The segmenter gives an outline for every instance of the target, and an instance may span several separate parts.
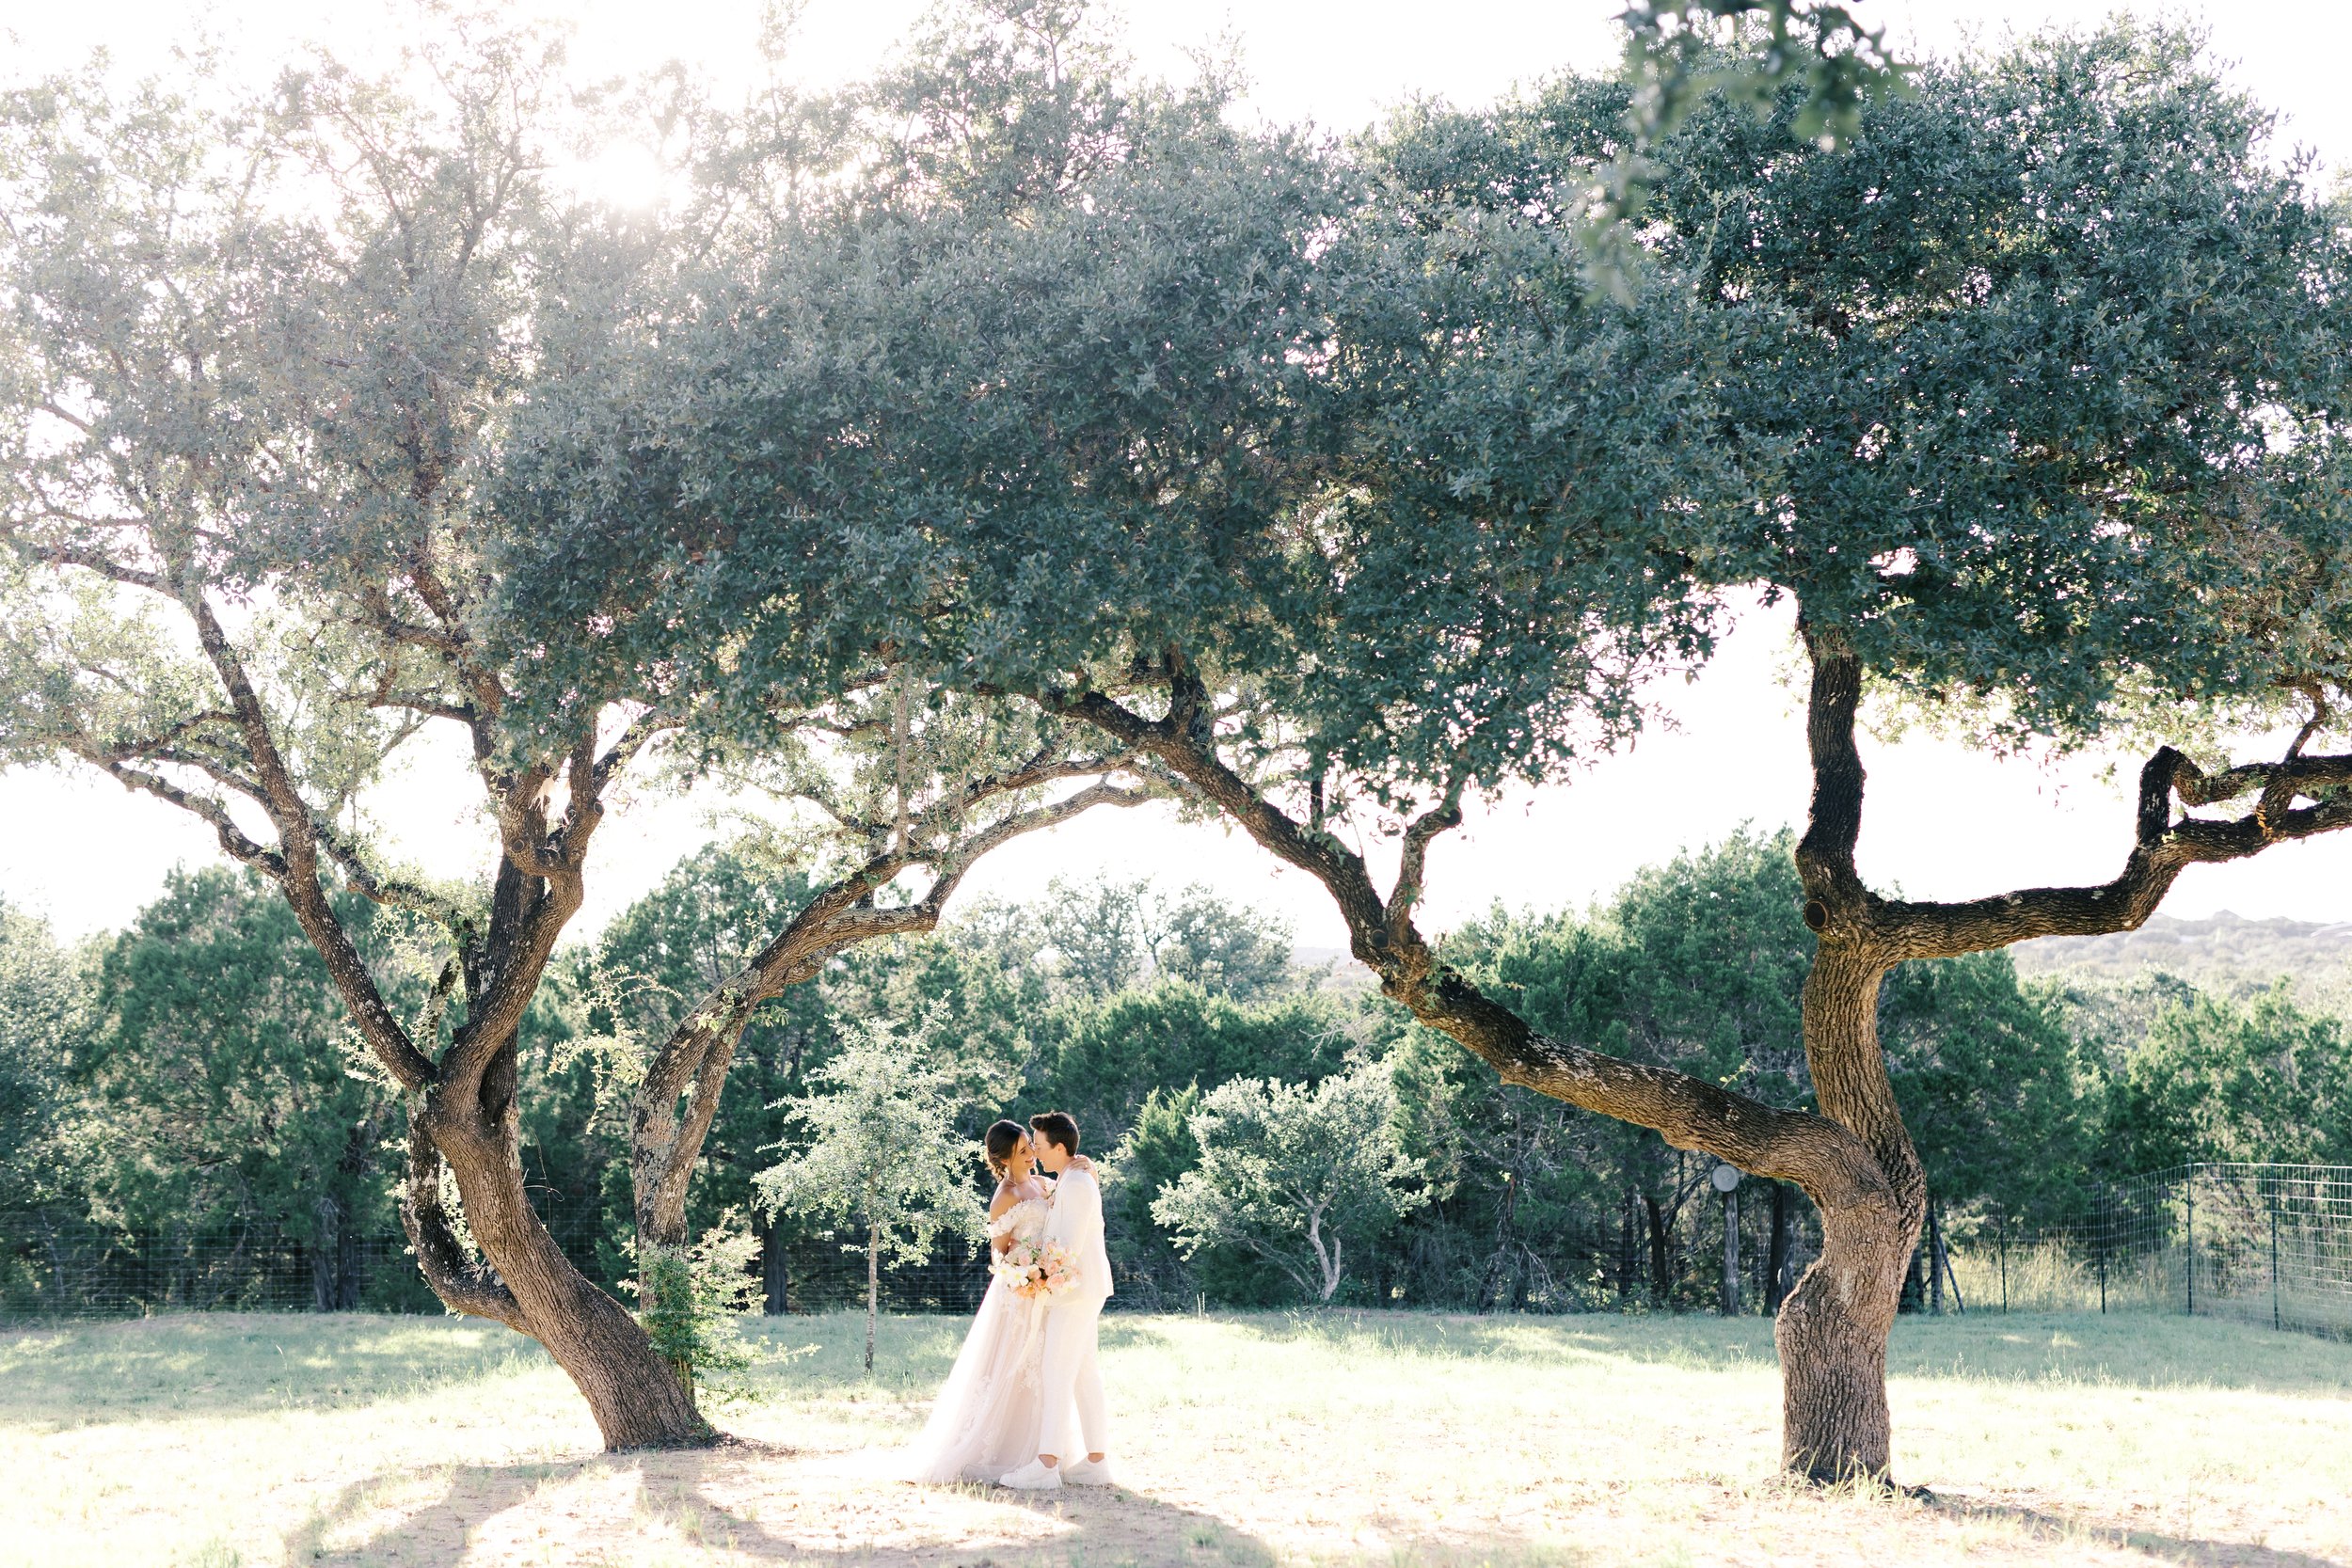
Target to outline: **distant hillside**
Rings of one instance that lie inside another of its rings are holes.
[[[2252,921],[2224,911],[2205,919],[2178,919],[2158,913],[2137,931],[2090,937],[2052,937],[2023,943],[2011,948],[2019,972],[2034,975],[2063,972],[2124,978],[2149,969],[2161,969],[2210,990],[2237,994],[2265,990],[2281,975],[2291,977],[2298,993],[2312,1000],[2339,997],[2352,990],[2352,922],[2316,923],[2277,918]]]
[[[1293,963],[1303,970],[1326,972],[1320,984],[1327,988],[1348,990],[1368,990],[1376,988],[1377,978],[1368,967],[1360,963],[1344,947],[1302,945],[1294,945]]]
[[[2126,980],[2149,970],[2161,970],[2213,992],[2242,997],[2268,990],[2284,974],[2303,1002],[2352,1009],[2352,922],[2320,923],[2274,918],[2253,921],[2223,911],[2206,919],[2183,919],[2158,914],[2137,931],[2093,937],[2052,937],[2021,943],[2010,949],[2022,975],[2069,974]],[[1295,946],[1293,961],[1302,968],[1327,970],[1323,985],[1372,990],[1377,978],[1340,946]]]

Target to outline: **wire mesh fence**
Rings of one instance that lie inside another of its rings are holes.
[[[325,1243],[262,1227],[188,1234],[135,1234],[41,1216],[0,1215],[0,1322],[136,1317],[174,1311],[354,1311],[439,1314],[445,1309],[425,1285],[405,1235],[340,1236]],[[762,1305],[771,1312],[823,1311],[865,1303],[867,1273],[863,1254],[822,1236],[779,1242],[774,1258],[762,1259]],[[984,1260],[973,1246],[952,1238],[920,1262],[893,1264],[880,1271],[878,1297],[883,1309],[898,1312],[970,1312],[988,1285]],[[573,1260],[625,1301],[634,1300],[628,1282],[582,1255]]]
[[[985,1258],[978,1247],[957,1236],[944,1239],[928,1259],[916,1263],[896,1263],[878,1269],[878,1302],[885,1311],[966,1313],[976,1311],[989,1283]],[[867,1279],[866,1256],[853,1245],[824,1237],[790,1241],[782,1248],[783,1297],[768,1303],[773,1310],[798,1312],[823,1311],[865,1304]]]
[[[2244,1163],[2198,1163],[2104,1188],[2090,1195],[2079,1217],[2060,1225],[2012,1229],[1995,1212],[1954,1229],[1949,1246],[1951,1275],[1963,1304],[2014,1310],[2153,1310],[2228,1318],[2334,1337],[2352,1337],[2352,1166]]]
[[[1920,1309],[1982,1310],[2154,1311],[2232,1318],[2281,1329],[2352,1338],[2352,1165],[2199,1163],[2091,1191],[2069,1222],[2026,1227],[2007,1223],[1997,1210],[1943,1216],[1923,1242]],[[282,1236],[265,1227],[138,1237],[41,1215],[0,1215],[0,1321],[133,1316],[187,1310],[440,1312],[401,1235],[339,1235],[326,1242]],[[1788,1203],[1778,1220],[1752,1190],[1746,1204],[1709,1205],[1688,1216],[1676,1245],[1687,1254],[1678,1272],[1707,1285],[1662,1295],[1654,1287],[1647,1243],[1617,1214],[1569,1215],[1554,1233],[1525,1233],[1454,1259],[1413,1259],[1417,1290],[1375,1275],[1360,1282],[1372,1301],[1412,1307],[1536,1312],[1686,1309],[1710,1305],[1724,1218],[1734,1218],[1738,1238],[1722,1270],[1725,1303],[1743,1312],[1768,1312],[1819,1247],[1807,1205]],[[839,1237],[776,1238],[761,1261],[761,1303],[770,1313],[822,1311],[864,1304],[867,1277],[864,1253]],[[878,1271],[880,1305],[887,1311],[970,1313],[988,1284],[979,1248],[951,1236],[919,1263],[889,1262]],[[1162,1310],[1193,1307],[1191,1285],[1139,1277],[1121,1284],[1118,1305]],[[628,1301],[626,1282],[583,1256],[575,1259]]]
[[[402,1236],[342,1236],[321,1246],[259,1227],[226,1233],[135,1235],[75,1223],[51,1223],[16,1216],[17,1223],[0,1227],[0,1321],[126,1317],[199,1310],[439,1312],[442,1307],[426,1287]]]

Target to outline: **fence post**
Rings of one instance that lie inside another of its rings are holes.
[[[1998,1223],[1998,1243],[2002,1311],[2006,1315],[2010,1310],[2006,1263],[2006,1213],[2004,1209]]]
[[[2186,1258],[2185,1279],[2185,1314],[2193,1317],[2195,1298],[2194,1288],[2195,1255],[2195,1184],[2198,1163],[2190,1162],[2185,1186],[2186,1197],[2185,1234]]]
[[[2271,1291],[2273,1299],[2273,1326],[2275,1332],[2281,1328],[2278,1244],[2278,1223],[2277,1196],[2274,1188],[2269,1196],[2268,1213],[2269,1228],[2269,1265]]]
[[[2094,1234],[2096,1238],[2095,1250],[2099,1289],[2100,1312],[2104,1316],[2107,1311],[2106,1267],[2107,1220],[2110,1203],[2108,1195],[2103,1186],[2100,1193],[2098,1214]]]

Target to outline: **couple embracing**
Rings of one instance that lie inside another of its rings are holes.
[[[1027,1129],[1007,1119],[992,1124],[983,1140],[985,1158],[999,1182],[989,1208],[992,1281],[924,1431],[909,1454],[908,1478],[925,1481],[987,1481],[1024,1490],[1056,1489],[1066,1483],[1109,1485],[1107,1414],[1096,1357],[1098,1317],[1111,1291],[1100,1190],[1090,1163],[1078,1153],[1079,1127],[1065,1112],[1033,1116]]]

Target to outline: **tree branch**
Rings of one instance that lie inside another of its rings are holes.
[[[1859,832],[1864,773],[1853,737],[1861,675],[1859,660],[1830,636],[1805,632],[1814,666],[1807,735],[1815,769],[1814,814],[1796,854],[1807,892],[1804,921],[1827,942],[1841,941],[1882,969],[1902,961],[1956,957],[2049,935],[2093,935],[2138,928],[2152,915],[2180,873],[2190,865],[2243,859],[2279,843],[2352,827],[2352,755],[2303,756],[2299,751],[2305,732],[2282,761],[2245,764],[2209,776],[2176,748],[2161,747],[2141,768],[2135,815],[2135,843],[2120,873],[2106,884],[2032,888],[1973,900],[1947,902],[1884,899],[1864,887],[1853,865],[1853,847]],[[2220,803],[2257,791],[2260,797],[2247,816],[2223,820],[2173,816],[2173,799],[2189,807]],[[2311,806],[2293,806],[2302,797],[2315,798]]]
[[[1348,927],[1352,953],[1381,977],[1383,992],[1492,1066],[1504,1081],[1658,1132],[1679,1148],[1706,1150],[1754,1173],[1791,1180],[1826,1208],[1888,1200],[1887,1180],[1867,1147],[1852,1132],[1822,1117],[1775,1108],[1688,1074],[1626,1061],[1538,1033],[1438,958],[1406,911],[1393,921],[1360,858],[1327,832],[1309,830],[1279,809],[1217,757],[1200,721],[1199,684],[1185,672],[1196,695],[1178,698],[1164,721],[1147,721],[1099,692],[1048,690],[1035,699],[1050,710],[1093,724],[1186,781],[1263,847],[1323,883]],[[1444,804],[1423,820],[1423,847],[1444,826]]]
[[[1099,805],[1132,806],[1152,798],[1149,792],[1100,782],[1061,800],[1012,814],[930,861],[921,852],[892,848],[879,853],[812,899],[757,955],[709,993],[673,1028],[642,1079],[632,1110],[631,1169],[641,1235],[668,1242],[681,1226],[688,1183],[717,1108],[719,1093],[746,1023],[759,1006],[818,974],[834,954],[883,936],[925,934],[936,927],[949,897],[973,863],[1016,837],[1053,827]],[[875,908],[870,895],[912,865],[936,863],[936,876],[922,900],[894,908]],[[677,1106],[691,1086],[691,1097],[682,1118]]]
[[[1388,901],[1388,920],[1392,941],[1401,944],[1423,891],[1426,855],[1431,844],[1441,834],[1461,824],[1460,800],[1466,782],[1457,776],[1449,784],[1438,805],[1411,821],[1404,834],[1399,873]]]
[[[191,814],[213,828],[223,852],[238,862],[260,868],[274,879],[282,879],[286,871],[283,857],[255,841],[238,828],[223,804],[173,784],[158,776],[98,751],[75,746],[69,750],[103,769],[132,790],[142,791]]]
[[[320,819],[313,828],[322,847],[338,866],[352,889],[379,906],[407,909],[448,927],[462,916],[456,906],[415,882],[376,872],[359,847],[349,840],[330,821]]]
[[[1802,913],[1806,925],[1819,934],[1851,927],[1869,899],[1855,865],[1854,853],[1860,832],[1866,776],[1855,740],[1855,722],[1862,687],[1860,659],[1834,634],[1804,626],[1801,618],[1800,630],[1809,653],[1813,672],[1807,711],[1807,743],[1814,782],[1806,829],[1794,856],[1807,897]]]
[[[563,764],[570,793],[564,827],[551,836],[547,832],[544,796],[550,770],[544,763],[523,770],[515,790],[499,801],[498,818],[508,867],[543,884],[538,895],[502,918],[494,912],[492,942],[498,953],[486,983],[471,1000],[468,1019],[440,1063],[438,1086],[469,1093],[501,1046],[519,1024],[559,936],[582,903],[587,846],[604,814],[601,794],[616,771],[656,734],[675,722],[649,711],[631,722],[610,749],[598,755],[593,731],[585,728],[575,736]]]
[[[199,640],[227,694],[261,791],[261,800],[279,836],[278,861],[273,873],[302,927],[319,952],[372,1050],[405,1088],[419,1089],[433,1076],[433,1065],[416,1047],[390,1010],[319,882],[315,819],[289,774],[265,712],[243,665],[198,584],[183,572],[173,578],[173,591],[195,623]]]
[[[2224,821],[2184,817],[2135,846],[2117,878],[2096,886],[2035,888],[1976,900],[1943,903],[1871,899],[1867,927],[1890,961],[1953,957],[2050,935],[2090,935],[2137,929],[2153,914],[2179,874],[2191,864],[2224,863],[2255,855],[2273,845],[2352,827],[2352,792],[2312,805],[2272,812],[2261,804],[2243,817]],[[2187,761],[2168,749],[2159,752],[2143,777],[2183,768]],[[2352,756],[2308,759],[2320,771],[2352,776]],[[2149,792],[2143,787],[2140,825],[2143,835],[2150,825]]]
[[[119,582],[167,596],[172,596],[172,587],[161,574],[119,564],[100,552],[74,546],[21,542],[21,547],[37,558],[55,564],[79,567]]]

